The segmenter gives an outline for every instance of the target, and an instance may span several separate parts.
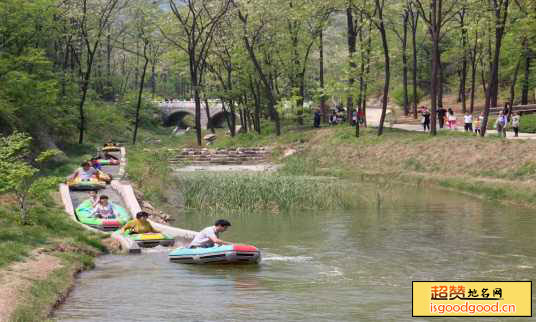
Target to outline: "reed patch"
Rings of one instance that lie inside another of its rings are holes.
[[[322,177],[292,176],[261,174],[257,175],[224,173],[200,174],[181,174],[177,176],[179,191],[183,194],[186,208],[210,210],[235,210],[239,211],[256,210],[266,210],[277,212],[284,210],[307,210],[346,209],[359,206],[366,203],[365,199],[359,196],[356,185],[333,178]]]

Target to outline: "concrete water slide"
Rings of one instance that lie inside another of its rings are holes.
[[[126,149],[122,147],[120,153],[115,153],[116,157],[120,158],[121,162],[119,166],[104,166],[103,171],[110,174],[117,179],[112,181],[106,188],[100,191],[100,195],[104,194],[108,196],[112,202],[126,209],[132,217],[141,210],[141,208],[135,196],[132,186],[126,181],[119,181],[124,177],[126,162]],[[86,229],[98,234],[109,235],[107,233],[80,223],[76,216],[75,211],[79,204],[88,198],[88,193],[84,191],[71,191],[66,184],[61,184],[59,188],[61,197],[65,210],[70,217],[72,219]],[[190,242],[197,232],[195,232],[157,223],[151,221],[152,225],[157,229],[161,230],[165,234],[175,239],[176,243],[183,245]],[[141,253],[141,249],[137,243],[131,239],[123,236],[115,232],[110,235],[120,243],[122,251],[130,254]]]

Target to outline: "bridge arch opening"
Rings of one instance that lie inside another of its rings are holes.
[[[211,116],[211,120],[212,124],[215,128],[223,128],[227,127],[227,121],[226,117],[228,117],[230,121],[231,114],[232,113],[228,112],[221,111]]]
[[[164,122],[164,126],[169,126],[167,127],[175,126],[181,129],[185,129],[189,127],[191,128],[195,128],[195,116],[192,114],[188,112],[184,111],[179,111],[169,115],[165,120]]]

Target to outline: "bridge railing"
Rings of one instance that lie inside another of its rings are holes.
[[[524,114],[535,113],[536,113],[536,104],[530,104],[528,105],[517,105],[512,107],[512,111],[515,112]],[[503,107],[494,107],[490,108],[490,114],[498,114],[505,108]]]

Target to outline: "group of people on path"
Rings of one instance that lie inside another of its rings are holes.
[[[511,126],[515,137],[518,137],[519,132],[520,118],[519,113],[513,112],[511,114],[507,105],[499,114],[494,125],[499,136],[506,137],[506,130],[509,123]],[[452,108],[446,109],[442,107],[437,110],[437,118],[440,130],[446,126],[452,130],[457,130],[457,118],[456,114]],[[476,135],[481,134],[481,125],[484,119],[484,114],[482,111],[479,116],[473,119],[473,115],[470,112],[466,112],[464,116],[464,132],[474,132]],[[420,108],[421,121],[424,131],[430,131],[431,112],[429,110],[425,105]]]
[[[328,117],[328,125],[333,126],[346,122],[346,111],[343,107],[339,107],[332,110]],[[356,126],[358,124],[364,124],[365,118],[362,110],[356,111],[355,109],[351,114],[352,126]],[[314,110],[313,127],[316,128],[320,128],[322,113],[319,108]]]

